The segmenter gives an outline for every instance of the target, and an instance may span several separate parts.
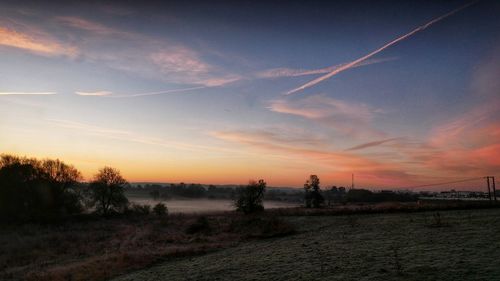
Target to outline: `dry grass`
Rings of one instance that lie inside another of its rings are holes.
[[[116,281],[146,280],[150,281],[161,280],[249,280],[340,280],[370,281],[374,280],[395,281],[404,280],[425,281],[438,280],[445,281],[468,280],[499,280],[500,268],[497,262],[500,258],[500,241],[497,236],[500,225],[500,209],[484,209],[482,210],[462,210],[440,211],[441,222],[446,223],[448,227],[428,227],[429,223],[434,223],[436,212],[404,213],[356,214],[333,216],[289,216],[284,218],[296,225],[297,234],[275,239],[256,240],[211,253],[190,258],[177,259],[119,277]]]
[[[286,209],[271,209],[262,214],[254,216],[245,216],[232,212],[208,213],[202,216],[193,214],[170,214],[167,219],[152,215],[146,216],[124,216],[105,219],[91,216],[84,216],[57,224],[30,224],[1,226],[0,232],[0,280],[105,280],[124,273],[148,267],[159,262],[169,261],[178,257],[198,255],[237,245],[242,241],[284,236],[294,233],[303,233],[303,227],[312,227],[319,231],[331,228],[330,224],[322,224],[330,219],[322,216],[338,216],[347,228],[337,235],[344,237],[364,224],[361,214],[386,213],[411,213],[429,210],[440,212],[440,216],[423,216],[426,228],[449,225],[449,218],[443,215],[442,209],[490,208],[494,205],[479,203],[468,204],[449,202],[444,205],[434,202],[417,204],[395,203],[338,206],[333,208],[315,209],[292,208]],[[409,224],[414,224],[414,216],[410,216]]]
[[[245,232],[233,227],[241,221],[246,225],[247,218],[234,213],[221,213],[202,216],[211,231],[187,231],[200,222],[200,215],[186,215],[178,214],[169,216],[168,221],[154,216],[118,217],[105,219],[97,218],[84,221],[70,221],[56,225],[20,225],[3,227],[0,233],[0,271],[0,280],[105,280],[122,273],[146,267],[158,262],[178,257],[196,255],[231,246],[250,237]],[[273,225],[277,230],[277,235],[284,235],[283,228],[294,228],[278,219],[262,216],[257,224],[253,224],[254,232],[251,238],[262,238],[274,236]]]

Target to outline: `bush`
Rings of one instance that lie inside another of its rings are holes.
[[[138,215],[145,216],[149,215],[151,212],[151,208],[149,205],[143,204],[145,205],[137,204],[132,204],[130,209],[129,210],[130,213],[134,215]]]
[[[240,211],[246,214],[254,213],[260,211],[264,210],[263,206],[262,201],[266,187],[266,182],[262,179],[257,182],[253,181],[250,181],[249,185],[245,188],[241,190],[238,198],[234,203],[237,211]]]
[[[207,218],[208,217],[202,216],[197,219],[193,224],[189,225],[185,232],[188,234],[195,234],[197,233],[210,234],[212,231],[211,227]]]
[[[162,203],[157,203],[153,208],[153,212],[159,217],[163,217],[167,215],[168,213],[168,209],[166,205]]]

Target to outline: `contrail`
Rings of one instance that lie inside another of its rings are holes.
[[[348,63],[339,64],[319,69],[303,69],[281,68],[277,68],[265,70],[257,73],[256,76],[258,78],[272,78],[291,77],[295,77],[309,75],[322,74],[329,73],[342,66]],[[366,60],[360,63],[353,66],[353,67],[358,67],[390,61],[398,59],[395,57],[386,58],[374,59]]]
[[[379,53],[393,45],[410,37],[415,34],[444,19],[474,4],[479,1],[474,1],[453,10],[447,13],[432,20],[427,23],[416,28],[410,32],[400,37],[393,40],[379,48],[364,56],[342,66],[334,70],[327,74],[313,80],[297,88],[288,91],[285,95],[289,95],[305,89],[315,85],[339,73],[351,68],[360,63]]]
[[[209,86],[199,86],[195,87],[177,89],[173,89],[161,91],[153,92],[149,92],[141,93],[126,95],[108,95],[105,97],[118,98],[129,98],[147,96],[159,95],[166,94],[183,92],[188,91],[192,91],[200,89],[209,88]]]
[[[0,92],[0,95],[53,95],[58,94],[55,92]]]

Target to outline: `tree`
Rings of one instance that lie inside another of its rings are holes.
[[[266,187],[266,182],[262,179],[257,182],[253,181],[253,180],[249,182],[248,186],[244,188],[240,191],[239,197],[236,199],[235,204],[236,210],[248,214],[264,210],[262,201]]]
[[[6,220],[44,219],[48,217],[55,217],[67,214],[77,213],[82,210],[81,199],[76,189],[81,177],[79,171],[71,165],[68,165],[58,159],[54,160],[48,159],[42,161],[32,158],[21,157],[10,155],[1,155],[0,160],[0,215]]]
[[[76,168],[71,165],[68,165],[58,159],[55,160],[47,159],[41,162],[40,165],[43,173],[47,176],[51,186],[52,196],[55,204],[55,208],[63,208],[59,211],[71,213],[81,211],[82,207],[80,201],[80,196],[75,188],[81,179],[81,173]]]
[[[94,179],[90,184],[90,193],[91,205],[96,207],[97,212],[107,215],[112,211],[118,211],[128,205],[128,201],[124,193],[124,188],[128,183],[121,175],[118,170],[110,167],[104,167],[96,174]]]
[[[318,176],[316,175],[310,175],[309,180],[308,179],[304,185],[305,195],[305,199],[306,207],[308,208],[312,207],[317,208],[319,208],[322,203],[323,203],[324,199],[321,193],[319,183],[320,185],[320,181]]]

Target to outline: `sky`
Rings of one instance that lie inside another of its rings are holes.
[[[103,166],[114,166],[130,181],[173,182],[192,182],[220,184],[243,184],[252,179],[265,179],[269,185],[301,187],[310,174],[318,174],[323,186],[351,184],[351,174],[355,175],[355,185],[370,188],[406,188],[438,182],[500,175],[500,2],[496,1],[381,1],[107,1],[0,1],[0,152],[40,158],[58,158],[77,167],[88,181]],[[484,180],[478,180],[473,187],[483,188]]]

